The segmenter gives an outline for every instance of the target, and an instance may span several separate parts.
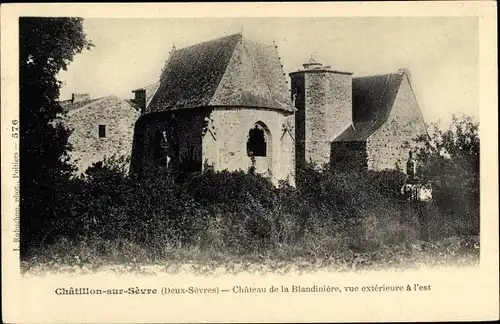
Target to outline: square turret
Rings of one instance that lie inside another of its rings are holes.
[[[331,70],[330,66],[325,66],[311,58],[307,63],[303,64],[303,69],[290,73],[291,81],[291,96],[297,110],[295,115],[296,161],[298,168],[304,167],[306,163],[311,162],[316,166],[320,167],[330,162],[330,143],[346,129],[352,125],[352,73]]]

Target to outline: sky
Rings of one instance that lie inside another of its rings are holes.
[[[125,98],[132,98],[132,90],[157,82],[162,68],[174,44],[177,49],[243,31],[244,36],[263,42],[276,42],[285,74],[300,68],[313,55],[316,60],[337,70],[353,73],[353,77],[394,72],[401,68],[408,68],[412,75],[412,86],[426,122],[448,122],[452,114],[466,114],[479,120],[478,85],[478,20],[474,17],[427,17],[409,18],[347,17],[341,18],[162,18],[155,19],[89,18],[84,20],[84,31],[95,46],[90,50],[76,55],[67,70],[60,73],[59,78],[63,83],[60,100],[69,99],[72,92],[87,93],[94,98],[112,94]]]

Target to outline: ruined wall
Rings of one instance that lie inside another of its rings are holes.
[[[252,160],[247,154],[246,146],[248,133],[257,122],[264,124],[270,133],[270,139],[267,144],[267,158],[256,157],[256,169],[262,173],[272,175],[273,181],[286,180],[289,176],[293,181],[295,164],[294,153],[294,126],[293,115],[286,116],[280,112],[270,110],[246,108],[215,108],[210,117],[210,131],[205,134],[203,140],[203,158],[209,165],[213,165],[216,170],[222,170],[226,169],[230,171],[243,170],[248,171],[252,165]]]
[[[174,112],[150,114],[143,117],[136,129],[136,135],[137,159],[134,163],[140,169],[159,167],[172,167],[188,171],[198,171],[202,169],[202,134],[204,114],[202,110],[184,110]]]
[[[366,147],[366,141],[344,141],[342,142],[332,142],[331,147],[331,156],[336,158],[331,159],[330,165],[333,170],[350,171],[363,171],[367,169],[367,161],[368,157]]]
[[[159,114],[154,114],[156,115],[144,116],[137,123],[134,136],[133,167],[136,171],[142,171],[149,168],[153,168],[160,165],[166,167],[170,157],[170,153],[165,143],[160,144],[156,137],[160,134],[163,134],[166,128],[166,119],[165,115]],[[158,157],[158,153],[162,153],[164,161],[160,162],[156,157]],[[158,143],[162,147],[157,148]]]
[[[158,149],[157,133],[164,133],[165,141],[161,143],[161,148],[168,157],[168,166],[190,171],[202,170],[205,165],[210,165],[216,170],[227,170],[232,171],[241,170],[248,171],[253,164],[258,173],[270,176],[275,183],[279,180],[289,179],[294,184],[294,124],[293,115],[286,116],[278,111],[247,108],[217,108],[215,109],[188,109],[180,111],[147,115],[141,119],[141,125],[136,132],[136,145],[139,156],[133,163],[141,169],[153,168],[159,165],[155,156]],[[267,157],[255,157],[255,163],[247,154],[247,142],[249,130],[257,123],[262,123],[268,131]]]
[[[191,111],[186,110],[181,112],[176,112],[174,118],[172,135],[176,136],[175,141],[178,146],[178,163],[181,168],[187,171],[201,171],[203,165],[202,150],[202,134],[204,115],[202,110],[198,110],[194,113]]]
[[[387,122],[383,125],[371,136],[367,140],[368,168],[376,170],[393,169],[400,167],[401,171],[406,172],[406,164],[410,150],[415,149],[418,145],[414,142],[414,138],[422,134],[426,134],[426,128],[416,99],[411,87],[408,79],[404,77],[393,107]]]
[[[324,70],[316,71],[312,70],[292,75],[292,92],[293,94],[297,82],[301,82],[301,74],[303,74],[303,79],[302,84],[304,97],[300,100],[296,102],[297,114],[296,120],[297,134],[297,158],[299,165],[305,162],[311,162],[316,165],[320,166],[330,162],[331,141],[339,134],[352,124],[352,79],[350,74]]]
[[[139,116],[139,112],[128,102],[120,98],[113,96],[108,96],[90,103],[81,107],[69,111],[62,117],[62,121],[72,132],[69,138],[69,142],[74,149],[69,153],[71,163],[75,165],[78,173],[82,173],[95,162],[102,161],[105,157],[118,156],[130,156],[131,152],[134,128],[134,124]],[[99,125],[105,125],[105,137],[99,137]]]

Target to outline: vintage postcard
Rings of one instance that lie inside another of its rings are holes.
[[[495,2],[464,2],[268,3],[126,4],[10,4],[1,6],[2,270],[3,321],[11,323],[312,322],[443,321],[499,319],[498,245],[497,22]]]

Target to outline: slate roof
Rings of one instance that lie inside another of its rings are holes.
[[[289,95],[283,70],[275,46],[262,44],[248,40],[241,33],[201,43],[172,52],[162,74],[159,87],[146,110],[147,113],[211,106],[238,106],[271,108],[290,112],[294,111]]]
[[[334,141],[364,141],[388,120],[392,108],[405,73],[403,72],[394,73],[381,75],[353,78],[352,85],[353,107],[353,125],[340,134]]]

